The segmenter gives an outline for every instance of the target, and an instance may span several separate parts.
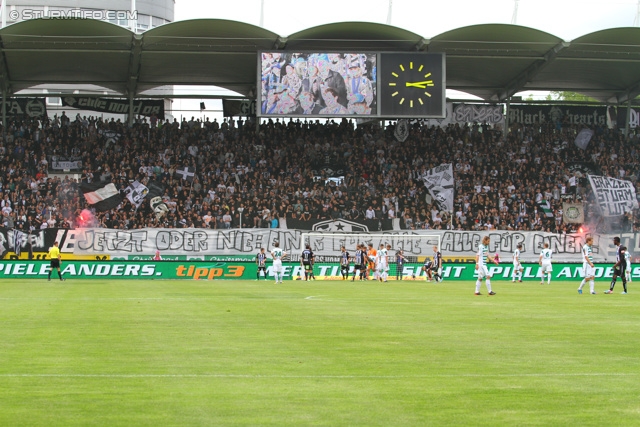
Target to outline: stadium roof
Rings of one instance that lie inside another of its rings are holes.
[[[210,85],[225,88],[247,96],[256,89],[258,52],[264,50],[333,51],[353,51],[446,52],[447,88],[466,92],[491,102],[502,101],[518,92],[532,90],[576,91],[607,103],[621,103],[640,95],[640,28],[618,28],[595,32],[570,41],[531,28],[502,24],[477,25],[455,29],[428,39],[409,31],[383,24],[356,22],[334,23],[311,28],[283,37],[254,25],[227,20],[207,19],[174,22],[150,30],[138,35],[122,27],[102,21],[75,19],[38,19],[14,24],[0,30],[0,89],[10,94],[39,85],[98,85],[122,95],[138,97],[146,90],[165,85]]]

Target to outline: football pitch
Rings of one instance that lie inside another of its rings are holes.
[[[66,281],[5,280],[0,283],[0,426],[172,426],[201,425],[296,426],[541,425],[566,426],[640,425],[640,311],[634,281],[628,295],[620,295],[620,282],[614,295],[603,295],[607,282],[596,283],[597,295],[576,294],[577,282],[556,282],[549,285],[492,281],[496,296],[474,296],[474,282],[400,282],[288,281],[276,285],[271,281],[120,281],[71,279]]]

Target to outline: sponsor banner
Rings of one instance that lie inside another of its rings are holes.
[[[72,253],[61,253],[61,259],[67,261],[74,260],[78,261],[82,260],[91,261],[107,261],[112,259],[110,255],[106,254],[98,255],[75,255]],[[48,256],[48,252],[35,253],[31,254],[27,253],[22,253],[18,254],[9,252],[4,258],[6,260],[49,260]],[[150,257],[145,257],[148,259]]]
[[[181,280],[231,280],[236,279],[253,280],[257,278],[257,267],[255,263],[246,262],[164,261],[64,261],[61,266],[63,276],[70,280],[120,280],[124,279]],[[46,261],[11,261],[1,260],[0,265],[0,277],[4,279],[35,279],[46,280],[50,269],[50,263]],[[445,280],[475,281],[476,277],[475,264],[446,264],[441,268]],[[583,277],[582,265],[574,263],[570,264],[553,264],[553,274],[552,281],[580,281]],[[340,265],[336,263],[315,263],[314,272],[317,277],[328,279],[340,279]],[[502,280],[511,281],[512,264],[488,266],[494,282]],[[425,275],[421,270],[422,264],[412,263],[403,265],[402,274],[403,279],[425,280]],[[304,269],[299,263],[283,263],[284,279],[297,280],[304,276]],[[523,281],[538,282],[542,276],[539,264],[524,264]],[[613,264],[596,264],[595,273],[596,279],[610,279],[613,275]],[[397,277],[395,264],[390,264],[389,278],[393,280]],[[268,264],[266,270],[266,279],[273,279],[273,265]],[[640,267],[632,267],[632,277],[640,280]],[[350,276],[353,276],[353,266],[350,266]],[[51,274],[56,279],[57,273]]]
[[[82,169],[82,163],[81,159],[76,161],[53,161],[51,165],[51,168],[55,170],[59,170]]]
[[[223,107],[223,113],[224,117],[256,117],[256,100],[246,100],[226,99],[222,99]]]
[[[548,105],[512,105],[510,106],[508,119],[510,124],[516,123],[527,124],[552,123],[559,125],[565,123],[571,125],[590,125],[607,126],[607,106],[596,107],[584,106]]]
[[[581,203],[571,203],[563,202],[563,219],[564,223],[584,223],[584,205]]]
[[[124,99],[102,98],[74,96],[64,96],[62,99],[62,105],[66,107],[106,113],[123,114],[128,114],[130,105],[128,100]],[[164,119],[164,100],[146,99],[134,99],[133,106],[132,114],[137,115],[150,116],[154,115],[160,119]]]
[[[5,104],[6,106],[6,116],[26,116],[34,118],[43,118],[47,116],[47,114],[45,98],[12,98],[6,100]],[[0,102],[0,109],[1,107],[1,100]]]
[[[629,212],[633,209],[638,209],[638,203],[634,184],[630,181],[616,179],[608,177],[592,175],[587,175],[601,212],[603,216],[610,217],[621,216]]]
[[[177,255],[169,255],[161,254],[162,261],[204,261],[227,262],[255,262],[256,254],[242,255],[205,255],[199,256]],[[117,261],[149,261],[154,259],[154,256],[144,255],[131,255],[133,256],[111,257],[110,259]]]

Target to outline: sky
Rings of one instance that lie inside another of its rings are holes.
[[[438,0],[392,0],[391,25],[408,30],[427,38],[432,37],[452,29],[471,25],[491,23],[511,23],[514,15],[514,4],[518,5],[516,24],[538,29],[570,41],[584,34],[608,28],[634,26],[638,7],[638,0]],[[263,24],[265,28],[282,36],[287,36],[304,29],[327,23],[357,21],[387,23],[390,0],[330,0],[314,1],[302,0],[287,2],[280,0],[175,0],[175,20],[206,18],[227,19],[260,25],[261,4],[264,4]]]
[[[544,31],[568,41],[596,31],[612,28],[634,26],[640,6],[640,0],[417,0],[392,0],[390,24],[415,33],[428,39],[453,29],[473,25],[492,23],[512,24],[517,4],[516,24]],[[261,21],[261,8],[264,28],[285,37],[305,29],[329,23],[359,21],[387,24],[390,0],[322,0],[318,1],[300,0],[285,1],[279,0],[175,0],[175,21],[204,18],[226,19],[243,22],[259,26]],[[201,114],[198,109],[201,100],[175,99],[173,108],[185,115],[221,117],[221,101],[205,100],[208,110]],[[185,94],[201,94],[203,87],[175,87],[176,91]],[[447,90],[447,98],[471,99],[476,97]],[[547,94],[523,93],[528,97],[539,98]],[[230,93],[223,90],[206,90],[208,94]]]

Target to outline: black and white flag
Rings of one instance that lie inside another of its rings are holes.
[[[454,177],[452,164],[443,164],[428,171],[425,175],[421,177],[426,187],[433,198],[438,204],[439,208],[448,212],[453,212],[454,188]]]
[[[636,193],[634,185],[631,181],[621,180],[608,177],[593,175],[588,175],[588,178],[600,209],[603,216],[608,217],[622,216],[633,209],[637,209],[639,205],[636,197]]]
[[[162,197],[164,192],[164,186],[160,183],[151,180],[148,184],[148,197],[151,209],[153,210],[158,220],[164,216],[168,212],[168,208]]]
[[[144,199],[147,195],[149,193],[149,189],[138,181],[133,181],[125,190],[127,199],[138,209],[142,204]]]
[[[111,130],[107,130],[102,133],[105,143],[105,147],[109,147],[111,145],[115,145],[115,143],[117,143],[120,138],[121,134],[115,131]]]
[[[586,149],[594,134],[594,131],[590,129],[582,129],[578,134],[576,137],[574,142],[576,146],[584,150]]]
[[[398,142],[405,142],[409,135],[409,124],[407,120],[406,119],[402,119],[397,122],[394,132],[394,135]]]
[[[81,183],[80,188],[88,204],[98,211],[106,211],[117,207],[121,203],[122,199],[119,192],[113,183],[109,182],[96,182],[92,183]]]
[[[182,167],[184,168],[180,168],[176,169],[175,175],[177,178],[191,182],[194,180],[196,170],[192,167]]]
[[[23,241],[24,234],[22,231],[18,230],[14,230],[14,241],[13,243],[15,255],[19,257],[21,253],[22,239]]]

